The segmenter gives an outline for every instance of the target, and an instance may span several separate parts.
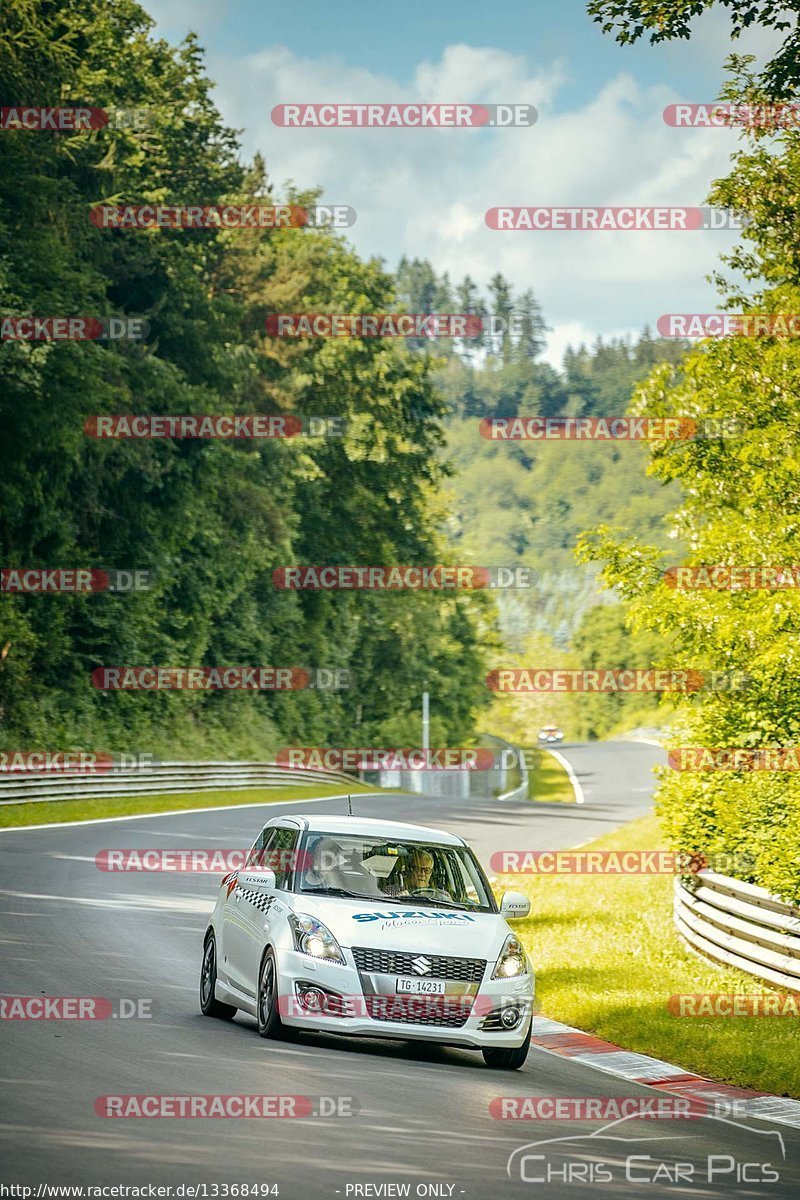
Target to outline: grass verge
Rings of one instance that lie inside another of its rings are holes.
[[[533,769],[529,771],[529,798],[536,801],[549,802],[575,802],[575,793],[567,772],[559,761],[549,751],[536,749],[532,752],[533,760]]]
[[[26,803],[0,806],[0,828],[57,823],[139,814],[152,814],[212,807],[225,807],[326,797],[346,796],[348,789],[353,797],[360,793],[374,791],[374,787],[355,783],[344,790],[342,785],[326,786],[292,786],[277,788],[207,791],[122,798],[91,797],[82,799],[47,802]]]
[[[672,924],[672,878],[667,876],[564,875],[543,877],[509,876],[499,882],[524,892],[532,899],[532,917],[517,925],[537,972],[537,1003],[544,1015],[593,1033],[624,1048],[654,1056],[716,1080],[800,1098],[796,1053],[797,1017],[673,1017],[666,1007],[670,994],[705,993],[767,993],[767,985],[733,968],[717,968],[684,949]],[[657,849],[666,847],[655,816],[646,816],[589,844],[592,849]]]

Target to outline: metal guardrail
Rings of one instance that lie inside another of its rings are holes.
[[[0,777],[0,805],[56,801],[74,799],[162,794],[314,784],[358,782],[355,777],[342,772],[312,769],[297,769],[270,762],[244,761],[162,762],[146,769],[112,771],[95,774],[46,775],[21,777],[13,774]]]
[[[501,794],[495,798],[499,801],[511,801],[524,800],[528,798],[528,782],[527,771],[525,771],[523,782],[519,784],[516,788]]]
[[[482,749],[491,748],[486,744],[491,743],[495,753],[495,762],[490,770],[445,769],[428,771],[412,769],[372,769],[361,772],[362,781],[372,783],[380,787],[392,787],[437,799],[476,799],[506,801],[524,798],[527,794],[528,782],[528,771],[517,747],[495,735],[481,734]]]
[[[402,787],[407,790],[435,796],[485,795],[490,798],[509,781],[506,768],[483,772],[468,772],[463,770],[382,772],[361,771],[358,776],[339,771],[307,768],[301,769],[265,761],[217,761],[195,762],[175,761],[154,763],[145,767],[84,773],[58,773],[34,775],[0,774],[0,805],[57,801],[82,798],[132,797],[149,795],[316,784],[369,782],[378,787]],[[521,785],[496,797],[501,800],[515,799],[527,793],[527,770],[524,766],[515,773],[523,779]],[[501,739],[491,738],[509,751],[515,748]]]
[[[501,791],[496,797],[498,801],[514,801],[527,799],[529,794],[529,773],[526,754],[527,747],[521,747],[495,735],[485,734],[483,739],[501,747],[501,752],[511,752],[511,760],[515,765],[507,768],[502,772],[500,785]],[[501,790],[507,787],[509,790]]]
[[[786,903],[762,888],[710,871],[700,871],[689,887],[680,878],[674,881],[674,921],[680,934],[692,949],[717,962],[736,967],[777,986],[800,992],[800,909]]]

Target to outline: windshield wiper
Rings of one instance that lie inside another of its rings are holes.
[[[430,897],[416,897],[412,895],[401,897],[393,897],[391,902],[394,903],[400,902],[406,904],[412,903],[416,906],[425,906],[440,907],[462,911],[469,911],[468,907],[453,901],[436,900]]]
[[[355,892],[349,890],[342,887],[324,886],[303,887],[300,894],[307,894],[330,895],[345,898],[355,898],[368,900],[377,902],[380,898],[368,894]]]

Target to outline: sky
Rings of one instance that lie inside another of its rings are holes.
[[[644,232],[497,232],[486,227],[484,213],[497,205],[701,205],[714,179],[725,174],[738,135],[725,129],[672,129],[661,118],[666,104],[711,102],[718,94],[728,53],[754,53],[760,63],[771,52],[775,35],[758,29],[733,42],[724,10],[713,10],[694,21],[692,40],[665,45],[620,46],[592,22],[580,0],[405,0],[395,8],[388,0],[347,0],[338,6],[310,0],[290,5],[269,0],[141,0],[157,23],[155,32],[176,44],[192,28],[206,50],[207,71],[216,84],[215,98],[225,122],[241,130],[244,155],[263,154],[278,198],[288,180],[301,188],[321,186],[324,201],[352,206],[359,216],[347,236],[361,255],[381,257],[392,270],[402,255],[426,258],[456,281],[468,273],[483,287],[499,269],[519,291],[532,288],[551,330],[544,358],[559,367],[566,346],[637,332],[664,313],[713,312],[719,307],[717,291],[705,278],[736,239],[730,231]],[[286,129],[273,126],[270,110],[278,103],[325,102],[533,103],[540,115],[534,127],[498,129]]]

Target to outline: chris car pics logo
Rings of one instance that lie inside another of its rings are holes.
[[[684,1130],[643,1136],[627,1125],[636,1115],[623,1117],[588,1133],[580,1133],[530,1142],[513,1151],[507,1161],[507,1175],[529,1184],[603,1184],[617,1182],[643,1186],[646,1190],[632,1195],[647,1194],[647,1186],[662,1184],[675,1188],[675,1193],[716,1185],[714,1195],[737,1195],[744,1185],[759,1187],[781,1180],[779,1166],[786,1160],[785,1144],[781,1132],[743,1124],[722,1116],[697,1114],[703,1119],[720,1122],[735,1131],[736,1153],[721,1152],[709,1153],[707,1148],[714,1145],[714,1137],[692,1149],[673,1145],[686,1136]]]

